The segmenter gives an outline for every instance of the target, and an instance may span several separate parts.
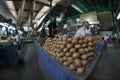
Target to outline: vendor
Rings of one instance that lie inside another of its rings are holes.
[[[76,32],[75,37],[78,36],[87,36],[92,35],[91,31],[89,27],[89,22],[87,21],[83,21],[82,27]]]

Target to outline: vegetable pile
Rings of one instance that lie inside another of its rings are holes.
[[[85,72],[86,68],[87,67],[88,67],[91,62],[96,58],[98,53],[97,52],[96,47],[95,45],[92,37],[86,37],[80,36],[82,37],[68,38],[48,38],[43,46],[44,49],[48,51],[48,53],[54,57],[57,61],[61,63],[65,66],[72,70],[72,71],[76,71],[77,73],[82,74]]]

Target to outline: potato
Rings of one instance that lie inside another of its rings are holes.
[[[61,59],[60,57],[59,60],[62,64],[63,60],[62,57]]]
[[[77,51],[81,54],[85,54],[85,50],[82,48]]]
[[[85,66],[89,63],[88,62],[87,60],[81,60],[82,65]]]
[[[61,47],[59,46],[61,45],[57,45],[57,48]]]
[[[87,53],[88,57],[90,57],[94,55],[94,52],[91,52]]]
[[[74,60],[74,64],[77,60],[81,60],[79,58],[75,58]]]
[[[63,41],[67,41],[67,38],[63,38]]]
[[[79,40],[79,44],[83,44],[85,42],[83,40]]]
[[[93,38],[91,37],[87,37],[88,41],[91,42],[93,41]]]
[[[60,45],[64,42],[61,41],[59,41],[59,45]]]
[[[69,53],[64,54],[67,56],[65,57],[71,57],[72,55],[72,54],[68,52]]]
[[[88,47],[89,51],[93,51],[95,49],[92,47]]]
[[[74,37],[74,39],[79,40],[81,38],[77,36],[78,37]]]
[[[56,53],[56,50],[53,50],[53,53]]]
[[[62,53],[56,55],[60,58],[62,57]]]
[[[65,45],[68,43],[65,41],[63,41],[62,44]]]
[[[64,55],[63,60],[66,61],[67,59],[66,55],[65,57]]]
[[[59,41],[62,41],[62,38],[58,38]]]
[[[53,57],[56,57],[56,54],[53,54]]]
[[[69,66],[69,62],[66,61],[62,64],[65,66]]]
[[[89,50],[90,49],[86,48],[84,49],[87,54],[89,51]]]
[[[82,44],[83,49],[84,48],[88,46],[87,44]]]
[[[68,48],[64,48],[63,51],[64,52],[68,52]]]
[[[65,46],[69,49],[73,47],[73,44],[70,44],[70,43]]]
[[[85,71],[85,67],[78,67],[77,70],[78,73],[81,74]]]
[[[75,53],[76,51],[76,49],[75,48],[71,48],[70,51],[70,53]]]
[[[88,43],[88,40],[86,38],[82,41],[84,41],[84,43]]]
[[[73,39],[72,42],[72,44],[78,44],[78,41],[75,39]]]
[[[76,67],[80,67],[82,64],[80,59],[76,59],[75,58],[74,63]]]
[[[80,53],[73,53],[72,57],[75,58],[80,58]]]
[[[83,54],[82,56],[81,54],[81,59],[85,60],[86,58],[87,60],[88,56],[87,54]]]
[[[75,63],[74,65],[73,63],[69,65],[69,67],[71,70],[75,70],[76,68]]]
[[[57,49],[57,51],[55,52],[60,53],[61,51],[61,49]],[[50,50],[53,51],[53,50],[54,49]]]
[[[64,49],[65,47],[65,45],[61,45],[60,48],[60,49]]]
[[[60,53],[60,57],[62,57],[66,54],[63,52],[62,52]]]
[[[81,36],[78,38],[83,39],[84,39],[84,36]]]
[[[68,42],[70,43],[72,40],[72,38],[68,38],[67,41]]]
[[[89,63],[91,61],[93,61],[93,57],[89,57],[88,59]]]
[[[74,62],[73,61],[73,58],[72,57],[68,57],[67,61],[70,63]]]
[[[94,46],[94,43],[90,42],[89,41],[88,46],[92,46],[90,47]]]
[[[80,49],[81,48],[80,44],[78,44],[74,46],[76,49]]]

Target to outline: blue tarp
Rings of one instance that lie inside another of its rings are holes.
[[[44,72],[47,79],[48,80],[77,80],[74,76],[70,74],[61,67],[63,66],[61,66],[54,60],[50,57],[46,51],[43,51],[45,50],[41,47],[35,42],[35,44],[34,45],[38,55],[39,59],[39,63],[43,71]],[[98,44],[97,47],[98,52],[101,53],[102,51],[103,45],[102,44]],[[98,57],[97,61],[99,59]],[[94,67],[93,65],[92,68]],[[89,73],[91,72],[90,70]]]

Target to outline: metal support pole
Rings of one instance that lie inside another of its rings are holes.
[[[30,12],[28,20],[28,25],[32,27],[33,23],[33,15],[35,7],[35,1],[34,1],[31,3],[32,7],[30,10]]]
[[[27,0],[23,0],[22,5],[19,9],[18,15],[17,24],[21,27],[22,26],[23,14],[26,1]]]
[[[51,27],[51,31],[49,32],[50,34],[49,34],[51,37],[53,37],[54,33],[53,33],[53,24],[52,23],[53,21],[52,21],[53,14],[52,14],[52,2],[53,0],[48,0],[50,2],[50,23],[52,24],[50,26]],[[52,33],[51,32],[52,32]]]

